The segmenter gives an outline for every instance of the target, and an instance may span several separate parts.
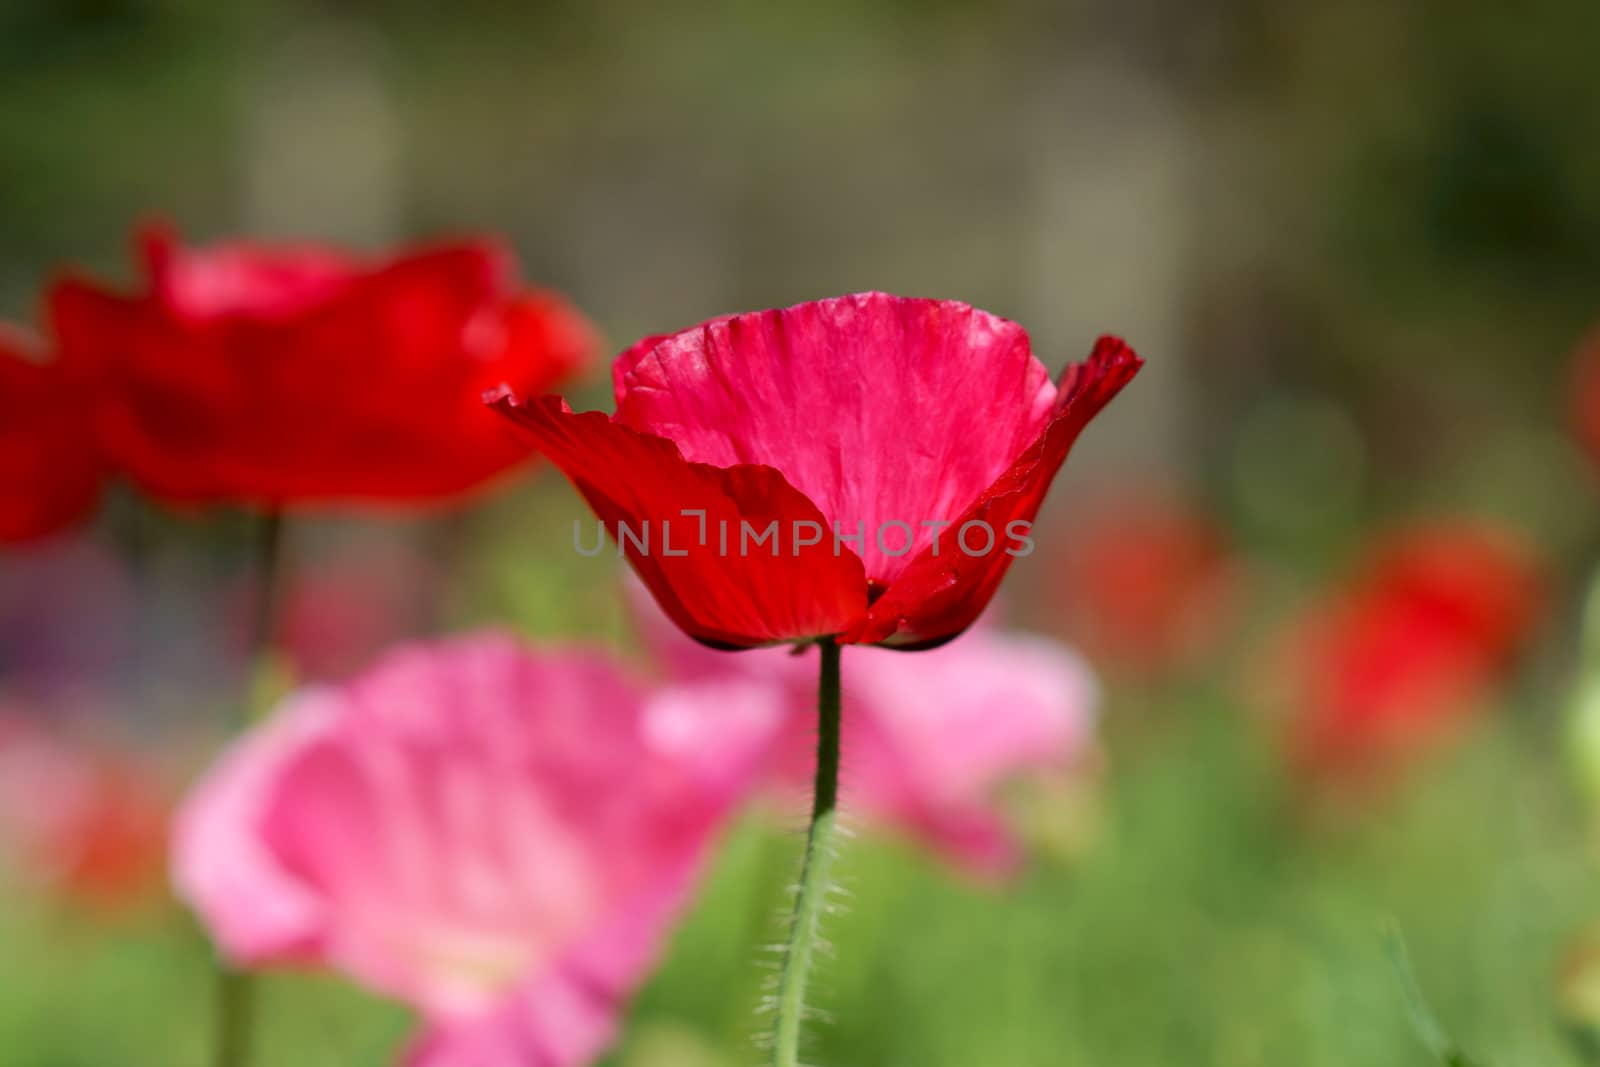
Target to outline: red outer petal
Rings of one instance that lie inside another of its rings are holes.
[[[103,472],[88,407],[78,388],[76,373],[58,359],[50,362],[35,358],[44,343],[23,330],[0,324],[0,543],[18,543],[48,536],[85,519],[97,504]]]
[[[627,544],[629,560],[673,622],[696,639],[726,646],[745,647],[839,634],[860,618],[866,603],[866,581],[861,559],[844,548],[836,556],[830,535],[796,553],[790,533],[794,521],[809,521],[829,529],[819,509],[771,467],[744,464],[723,468],[686,461],[672,441],[618,425],[602,412],[573,413],[559,397],[547,396],[518,404],[509,390],[502,390],[488,401],[561,469],[590,504],[615,541],[619,522],[627,522],[637,536],[649,522],[649,553]],[[779,524],[779,556],[771,555],[772,541],[739,554],[741,520],[759,532],[775,519]],[[682,515],[684,508],[706,511],[707,545],[698,544],[699,518]],[[664,555],[660,541],[663,520],[670,520],[673,550],[687,555]],[[720,551],[718,530],[727,522],[728,550]]]
[[[1011,562],[1006,527],[1015,520],[1032,522],[1054,477],[1081,431],[1138,371],[1144,362],[1120,338],[1102,336],[1088,360],[1068,367],[1062,376],[1056,410],[1043,433],[1015,461],[942,535],[937,556],[932,548],[924,550],[872,606],[865,617],[840,638],[841,643],[886,644],[909,648],[932,646],[955,636],[971,625],[989,602]],[[956,541],[960,527],[970,521],[985,521],[994,532],[994,547],[984,555],[966,555]]]
[[[146,276],[150,297],[174,317],[195,322],[225,315],[242,315],[261,318],[286,318],[335,296],[367,268],[335,250],[314,244],[264,245],[230,241],[200,249],[183,248],[175,229],[166,222],[151,222],[135,233],[135,249]]]
[[[517,394],[525,396],[543,394],[585,372],[603,347],[595,326],[562,295],[549,290],[530,290],[508,304],[503,315],[504,342],[492,366],[508,376],[491,384],[510,384]]]
[[[545,392],[594,353],[594,333],[579,313],[554,294],[514,291],[509,257],[493,242],[462,243],[418,249],[343,274],[320,263],[336,254],[304,248],[226,245],[200,252],[178,250],[159,234],[146,238],[151,294],[126,297],[69,277],[53,285],[48,296],[52,323],[64,355],[93,365],[105,385],[96,417],[110,464],[148,493],[176,504],[242,503],[276,507],[322,504],[415,505],[452,500],[518,468],[528,457],[482,404],[482,391],[508,381],[524,392]]]

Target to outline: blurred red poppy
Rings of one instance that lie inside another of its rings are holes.
[[[503,391],[496,404],[578,487],[675,625],[705,643],[738,648],[835,636],[842,642],[924,648],[950,639],[972,624],[990,600],[1014,557],[1032,551],[1031,522],[1077,436],[1136,373],[1143,362],[1121,339],[1102,337],[1086,362],[1070,365],[1054,384],[1020,326],[960,302],[905,298],[868,292],[716,319],[670,336],[646,338],[619,356],[613,368],[617,414],[573,413],[561,399]]]
[[[1580,343],[1573,361],[1572,386],[1566,393],[1569,399],[1571,424],[1575,433],[1596,466],[1600,466],[1600,326],[1590,332]]]
[[[298,560],[293,578],[280,592],[275,646],[293,666],[297,682],[343,679],[366,666],[381,650],[400,639],[426,630],[429,605],[438,594],[441,578],[420,555],[414,555],[392,544],[365,544],[304,565]]]
[[[1222,529],[1205,514],[1175,494],[1154,490],[1121,492],[1096,500],[1085,509],[1085,519],[1065,540],[1056,594],[1071,637],[1097,662],[1137,673],[1149,673],[1196,661],[1215,648],[1231,621],[1236,603],[1240,575]]]
[[[44,341],[22,329],[0,323],[0,543],[14,543],[46,537],[85,519],[95,508],[103,480],[101,455],[95,441],[81,377],[73,364],[48,355]]]
[[[165,852],[168,805],[164,792],[150,772],[125,758],[62,740],[30,725],[25,718],[0,713],[0,844],[13,854],[25,878],[80,902],[100,906],[129,904],[153,894],[161,883]]]
[[[516,291],[510,257],[495,244],[470,242],[406,251],[374,263],[316,246],[225,244],[202,250],[184,249],[167,229],[151,228],[138,241],[147,277],[143,293],[123,296],[76,277],[59,281],[48,294],[53,327],[63,351],[94,367],[101,384],[96,420],[110,463],[146,491],[176,504],[244,503],[273,508],[310,503],[419,503],[468,491],[521,462],[527,454],[482,406],[482,392],[505,382],[520,390],[545,390],[579,368],[596,347],[588,322],[561,298],[549,293]]]
[[[1493,691],[1537,622],[1543,598],[1539,569],[1528,548],[1507,531],[1476,525],[1438,525],[1406,531],[1375,546],[1345,589],[1313,612],[1297,633],[1293,691],[1301,711],[1292,740],[1297,761],[1309,770],[1334,774],[1379,770],[1447,735]]]

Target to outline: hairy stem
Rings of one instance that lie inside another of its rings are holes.
[[[248,1067],[254,1016],[252,979],[248,972],[235,968],[218,955],[216,960],[214,1033],[211,1064],[215,1067]],[[258,667],[271,646],[276,620],[281,575],[283,520],[281,512],[270,510],[259,518],[255,551],[258,587],[251,642],[251,671]],[[246,695],[238,701],[238,727],[241,731],[249,725],[253,711],[250,697]]]
[[[840,647],[829,639],[819,643],[821,658],[818,705],[818,741],[813,806],[799,882],[780,973],[773,1036],[773,1067],[799,1067],[798,1053],[805,1012],[806,987],[829,888],[829,872],[833,860],[841,728]]]

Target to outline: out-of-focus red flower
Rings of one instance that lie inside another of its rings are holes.
[[[1344,589],[1312,612],[1295,633],[1291,693],[1300,710],[1291,742],[1298,762],[1312,771],[1336,774],[1380,770],[1451,732],[1494,689],[1536,624],[1543,602],[1540,571],[1529,548],[1510,532],[1481,525],[1438,524],[1393,535],[1373,548]]]
[[[368,665],[385,647],[425,630],[429,606],[437,594],[437,576],[421,558],[389,544],[365,544],[305,563],[298,562],[279,591],[273,649],[288,659],[297,682],[323,681],[343,679]],[[242,631],[248,631],[258,590],[253,587],[241,591],[241,605],[253,610],[239,612]],[[247,647],[248,632],[242,632],[241,647]]]
[[[1068,367],[1058,387],[1035,357],[1022,327],[961,303],[865,293],[717,319],[670,336],[647,338],[619,356],[613,369],[617,414],[573,413],[559,397],[528,398],[514,389],[502,392],[496,405],[581,491],[668,615],[686,633],[710,644],[740,648],[830,636],[845,642],[921,648],[950,639],[971,624],[989,602],[1077,435],[1135,374],[1142,362],[1121,340],[1103,337],[1087,362]],[[652,527],[656,540],[643,548],[636,538]]]
[[[1572,387],[1567,393],[1569,399],[1571,423],[1574,431],[1595,464],[1600,467],[1600,327],[1596,327],[1581,341],[1573,361]]]
[[[321,247],[225,244],[206,249],[184,249],[166,229],[151,228],[138,241],[146,274],[145,292],[124,296],[77,277],[55,283],[47,301],[61,351],[96,371],[98,427],[111,465],[156,497],[183,504],[244,503],[273,508],[318,503],[416,504],[469,491],[518,464],[526,454],[482,404],[483,391],[505,384],[522,391],[546,390],[576,370],[595,349],[595,334],[582,316],[553,293],[517,291],[509,256],[495,244],[472,242],[402,252],[386,260],[367,262]]]
[[[0,722],[0,841],[13,856],[25,878],[91,904],[113,906],[144,898],[158,888],[165,858],[166,796],[151,774],[125,758],[78,746],[43,732],[10,715]]]
[[[48,536],[81,521],[95,509],[103,480],[102,457],[96,442],[87,393],[76,363],[48,355],[44,341],[23,329],[0,323],[0,543],[24,542]]]
[[[1098,661],[1141,672],[1157,670],[1197,659],[1217,645],[1235,606],[1239,574],[1223,533],[1209,517],[1174,495],[1141,491],[1096,501],[1067,543],[1056,601],[1063,605],[1072,637]]]

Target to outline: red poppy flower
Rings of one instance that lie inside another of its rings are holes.
[[[22,542],[53,534],[85,518],[95,507],[103,480],[101,460],[74,367],[45,355],[43,342],[23,329],[0,324],[0,543]]]
[[[415,503],[468,491],[519,463],[525,453],[482,408],[481,392],[505,381],[532,390],[547,388],[578,368],[595,342],[587,321],[555,294],[515,291],[509,255],[490,243],[464,243],[404,252],[372,264],[320,247],[229,244],[202,250],[182,249],[168,232],[156,228],[140,240],[148,286],[141,295],[120,295],[76,278],[57,283],[48,300],[62,350],[94,363],[102,385],[96,416],[110,461],[151,494],[177,503],[247,503],[268,507],[321,502]]]
[[[735,648],[837,635],[841,642],[924,647],[952,638],[977,619],[1013,558],[1032,549],[1027,532],[1048,487],[1080,431],[1136,372],[1142,362],[1120,339],[1102,338],[1087,362],[1067,368],[1058,387],[1050,381],[1021,327],[962,303],[864,293],[714,320],[670,336],[648,338],[621,355],[613,366],[617,413],[573,413],[557,396],[518,401],[512,389],[491,399],[578,487],[674,623],[701,641]]]
[[[1473,526],[1438,526],[1410,531],[1377,546],[1345,592],[1312,614],[1299,633],[1294,682],[1302,713],[1293,739],[1300,764],[1313,770],[1333,773],[1375,770],[1448,734],[1485,696],[1503,675],[1537,620],[1542,599],[1540,574],[1526,547],[1503,531]]]
[[[1240,574],[1223,532],[1208,516],[1180,497],[1160,490],[1145,489],[1132,492],[1121,491],[1092,502],[1081,525],[1068,540],[1058,576],[1058,598],[1064,605],[1071,636],[1091,653],[1093,659],[1142,674],[1199,661],[1214,650],[1236,615]]]

